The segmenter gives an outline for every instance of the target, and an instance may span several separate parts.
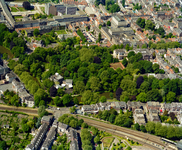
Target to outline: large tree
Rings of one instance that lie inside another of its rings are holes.
[[[85,85],[83,81],[78,81],[74,84],[76,85],[73,87],[74,92],[79,94],[83,93],[85,89]]]
[[[31,7],[29,2],[28,1],[24,1],[26,2],[23,2],[23,6],[26,10],[30,10]]]
[[[38,112],[39,117],[43,117],[44,115],[48,115],[48,112],[46,110],[44,105],[43,105],[39,107]]]
[[[63,104],[64,106],[68,106],[71,102],[73,98],[72,97],[71,95],[67,94],[65,94],[62,98]]]
[[[93,92],[98,91],[100,88],[100,82],[99,78],[98,78],[94,76],[92,76],[89,80],[88,82],[90,83],[90,87]]]
[[[37,37],[40,33],[41,32],[37,29],[36,29],[33,31],[33,35]]]
[[[137,99],[137,101],[143,102],[147,102],[147,97],[146,93],[142,92],[136,97]]]
[[[121,96],[123,90],[121,90],[123,89],[119,87],[116,91],[116,99],[119,100],[120,100],[120,96]]]
[[[50,89],[50,95],[51,97],[55,97],[57,93],[57,90],[53,85]]]
[[[167,93],[166,98],[167,102],[171,103],[175,101],[176,99],[176,94],[175,93],[170,91],[169,93],[168,91],[168,95]]]
[[[137,79],[136,84],[137,82],[137,88],[140,88],[140,86],[144,81],[143,76],[139,76]]]
[[[147,92],[147,101],[160,101],[161,103],[162,99],[161,96],[158,90],[156,88],[155,90],[151,90]]]

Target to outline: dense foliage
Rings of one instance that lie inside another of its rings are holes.
[[[123,64],[127,67],[122,70],[119,68],[115,70],[110,67],[110,63],[118,62],[118,59],[113,58],[111,54],[114,49],[123,48],[123,45],[114,45],[110,48],[94,46],[82,46],[84,47],[77,46],[75,49],[74,45],[79,41],[75,36],[73,39],[69,38],[61,42],[60,45],[54,48],[36,48],[34,52],[29,55],[25,54],[21,54],[17,63],[13,60],[9,60],[9,66],[20,78],[25,85],[26,89],[28,89],[30,93],[34,95],[35,102],[35,106],[45,105],[49,103],[59,106],[68,106],[73,104],[73,99],[69,94],[65,94],[64,89],[56,89],[53,87],[55,83],[49,80],[49,77],[57,72],[65,78],[63,79],[73,79],[73,93],[82,95],[81,100],[83,104],[87,104],[96,103],[100,101],[105,101],[105,99],[100,99],[99,93],[106,92],[116,92],[117,99],[122,101],[135,100],[143,102],[152,101],[165,101],[169,102],[178,101],[182,101],[179,98],[182,93],[182,83],[180,79],[171,80],[167,79],[159,80],[155,78],[140,75],[138,74],[153,73],[164,73],[164,71],[160,69],[158,64],[151,64],[153,63],[145,60],[144,61],[141,53],[128,52],[128,60],[124,59]],[[3,37],[2,43],[6,42],[7,38],[17,37],[13,39],[18,39],[15,31],[11,34],[3,24],[0,29],[2,31],[0,35]],[[54,36],[54,31],[47,34]],[[6,32],[11,35],[6,38]],[[55,97],[53,100],[51,96]],[[62,96],[62,98],[58,97]]]
[[[142,9],[142,5],[139,5],[137,2],[136,6],[134,3],[133,5],[134,7],[133,8],[134,10],[138,10]]]
[[[76,129],[80,127],[86,127],[87,125],[88,124],[84,123],[83,119],[77,120],[79,119],[72,117],[74,116],[69,117],[67,116],[69,115],[65,114],[63,115],[60,117],[59,117],[58,121],[68,125],[71,126],[71,127]]]
[[[4,24],[0,24],[0,45],[1,45],[11,50],[11,52],[16,56],[14,57],[18,57],[22,55],[23,53],[24,55],[24,51],[26,47],[26,44],[23,38],[24,37],[19,36],[21,37],[18,37],[18,33],[16,31],[12,32],[12,33],[8,31],[8,29]]]
[[[77,33],[80,37],[82,41],[83,45],[87,40],[79,28],[77,31]]]
[[[121,109],[119,115],[115,109],[111,109],[108,111],[109,110],[99,111],[98,114],[94,115],[92,115],[93,117],[98,118],[103,120],[108,121],[111,123],[119,126],[126,127],[130,128],[133,123],[133,116],[132,112],[129,112],[128,109],[126,113],[123,113],[123,112]],[[87,115],[86,113],[85,115]],[[89,115],[90,117],[90,114]]]
[[[118,4],[115,4],[115,1],[111,0],[113,1],[106,1],[106,10],[107,10],[111,13],[119,12],[120,10],[120,8]]]
[[[4,150],[7,149],[13,150],[14,149],[25,149],[25,147],[29,144],[33,137],[30,133],[31,129],[36,128],[37,128],[40,126],[40,122],[41,118],[27,116],[20,113],[20,114],[22,115],[18,115],[19,113],[15,112],[8,112],[9,114],[7,115],[5,111],[1,116],[0,115],[1,119],[0,126],[1,126],[0,131],[1,132],[0,137],[0,149]],[[4,126],[2,125],[10,125],[8,126],[2,127]]]

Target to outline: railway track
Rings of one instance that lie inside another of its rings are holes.
[[[152,149],[158,150],[164,148],[166,146],[165,143],[164,144],[162,140],[161,142],[161,138],[156,136],[141,132],[129,129],[122,127],[117,126],[115,125],[109,124],[86,118],[78,116],[76,117],[79,119],[83,119],[86,124],[96,127],[101,130],[111,133],[114,135],[122,136],[127,137],[132,140],[137,141],[143,145],[144,145]]]
[[[26,109],[15,107],[11,107],[3,105],[4,106],[0,106],[0,110],[4,110],[5,112],[5,110],[12,111],[22,112],[27,114],[38,115],[38,114],[37,110],[30,109]]]

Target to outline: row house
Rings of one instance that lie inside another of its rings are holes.
[[[143,107],[142,108],[142,103],[140,102],[134,102],[128,101],[127,103],[127,107],[129,111],[134,111],[136,109],[142,109]]]
[[[15,79],[13,79],[12,82],[13,91],[16,93],[19,91],[17,90],[24,89],[24,87],[23,83],[20,82]]]
[[[169,64],[165,61],[163,59],[157,52],[156,55],[156,59],[158,63],[159,64],[161,69],[162,69],[166,72],[170,74],[174,74],[174,72],[171,68]]]
[[[122,102],[112,102],[110,106],[110,107],[115,109],[119,114],[120,110],[120,109],[125,110],[127,109],[127,106],[125,102],[121,101]]]
[[[76,130],[73,129],[69,131],[71,132],[68,133],[68,142],[70,142],[70,150],[79,150],[79,141],[78,134]]]
[[[55,139],[56,139],[57,127],[56,126],[52,126],[49,131],[45,140],[43,143],[42,148],[41,146],[41,150],[50,150]]]
[[[13,79],[12,82],[12,87],[13,91],[17,93],[20,98],[21,102],[21,104],[25,103],[27,107],[33,107],[34,105],[34,100],[33,96],[30,95],[25,88],[23,84],[15,79]]]
[[[145,116],[144,118],[143,110],[141,109],[135,109],[133,114],[134,122],[139,124],[140,125],[145,125],[146,123]]]
[[[28,147],[25,148],[25,150],[35,150],[40,149],[40,146],[42,142],[45,137],[48,130],[49,125],[45,123],[44,123],[39,127],[38,132],[32,140],[30,144],[26,146]]]
[[[177,116],[177,114],[181,114],[182,110],[182,103],[173,102],[171,103],[166,103],[162,105],[161,110],[163,113],[165,110],[169,112],[168,113],[172,112],[176,114]]]
[[[83,105],[81,109],[81,111],[83,114],[86,113],[94,113],[94,114],[99,112],[99,110],[103,111],[104,110],[110,110],[112,108],[116,109],[116,111],[120,112],[120,109],[125,110],[127,109],[127,104],[124,102],[109,102],[101,103],[100,101],[100,103],[89,105]]]
[[[68,130],[69,126],[66,124],[59,122],[58,124],[58,128],[57,129],[59,134],[60,132],[68,134]]]
[[[168,48],[167,53],[171,55],[174,54],[181,54],[182,52],[182,48],[174,48],[172,49]]]
[[[98,113],[99,110],[97,106],[93,104],[91,105],[83,105],[81,110],[83,114],[87,113],[91,114],[89,113]]]
[[[161,122],[159,117],[158,112],[157,110],[150,109],[149,112],[149,121],[156,122]]]
[[[161,107],[161,106],[159,102],[149,101],[146,103],[146,107],[149,112],[150,109],[159,111]]]

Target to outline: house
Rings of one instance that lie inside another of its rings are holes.
[[[182,114],[178,114],[180,115],[177,115],[177,118],[181,125],[182,123]]]
[[[58,123],[55,119],[52,125],[53,126],[57,128],[58,128]]]
[[[125,52],[127,51],[124,49],[115,49],[113,52],[113,56],[114,58],[118,58],[120,60],[125,59],[123,58],[127,57],[127,54]]]
[[[79,146],[77,141],[75,140],[74,140],[70,142],[70,150],[79,150]]]
[[[126,110],[127,107],[126,102],[121,102],[123,101],[119,102],[111,102],[110,107],[110,108],[114,108],[118,113],[120,113],[120,109],[125,110]]]
[[[61,82],[65,79],[60,75],[58,74],[60,73],[55,73],[55,75],[52,75],[50,78],[50,80],[56,83],[56,82],[61,83],[63,83]]]
[[[49,132],[48,133],[48,134],[41,148],[41,150],[50,150],[53,142],[54,142],[55,138],[56,138],[57,128],[54,126],[52,126]]]
[[[93,114],[91,113],[97,113],[99,110],[97,106],[98,105],[91,104],[93,105],[83,105],[81,110],[83,114],[87,113],[91,114],[89,113]]]
[[[67,88],[65,89],[69,89],[73,88],[73,80],[71,79],[66,79],[66,80],[62,82],[64,83],[60,86],[65,87]]]
[[[45,123],[49,125],[50,125],[50,124],[52,120],[52,116],[43,116],[41,120],[42,125],[43,124]]]
[[[60,132],[68,134],[68,128],[69,126],[63,123],[59,122],[58,125],[58,129],[57,127],[58,132]]]
[[[24,85],[20,82],[15,79],[12,80],[12,85],[13,91],[17,93],[19,91],[17,90],[24,89]]]
[[[182,140],[180,140],[176,145],[176,146],[178,150],[182,150]]]
[[[143,60],[148,60],[149,62],[152,58],[153,59],[152,53],[147,49],[134,49],[136,50],[132,50],[137,54],[137,53],[141,53],[143,57]]]
[[[8,71],[9,73],[9,68],[5,67],[1,65],[0,66],[0,75],[4,75],[3,74],[5,75]]]
[[[161,122],[159,116],[158,117],[158,112],[159,111],[150,109],[149,112],[149,121],[156,122]]]
[[[147,110],[149,111],[150,109],[160,111],[158,110],[162,107],[161,106],[159,102],[149,101],[148,101],[146,105]]]
[[[41,40],[37,41],[39,40],[34,40],[33,42],[32,40],[32,44],[31,42],[33,50],[35,50],[35,48],[39,47],[43,47],[44,46],[44,42]]]
[[[138,123],[140,125],[145,125],[146,122],[145,119],[143,112],[143,110],[141,109],[135,109],[134,112],[133,116],[135,123]]]
[[[44,123],[39,127],[38,132],[33,139],[29,145],[26,145],[28,146],[24,149],[27,150],[36,150],[40,149],[40,146],[47,132],[48,128],[49,125],[45,123]]]
[[[27,107],[33,107],[35,103],[34,102],[34,98],[31,96],[27,96],[26,98],[25,96],[24,103],[25,103]]]
[[[25,98],[30,96],[30,94],[25,90],[27,89],[19,89],[18,92],[17,91],[19,98],[20,96],[21,104],[25,103]]]
[[[79,144],[78,135],[76,131],[77,130],[72,130],[74,129],[70,130],[70,132],[68,134],[68,142],[71,141],[70,144],[70,150],[79,150]]]
[[[9,129],[11,127],[7,124],[2,126],[4,127],[2,128],[5,128]]]
[[[105,102],[103,103],[101,102],[96,105],[99,111],[100,110],[110,110],[111,108],[111,102]]]
[[[6,82],[7,81],[10,83],[12,83],[13,79],[17,78],[16,77],[16,75],[12,72],[8,73],[5,75]]]
[[[142,107],[143,107],[141,102],[134,102],[128,101],[127,104],[129,112],[130,111],[134,111],[136,109],[142,109]]]
[[[160,80],[161,79],[168,78],[168,75],[164,74],[156,74],[155,77]]]

